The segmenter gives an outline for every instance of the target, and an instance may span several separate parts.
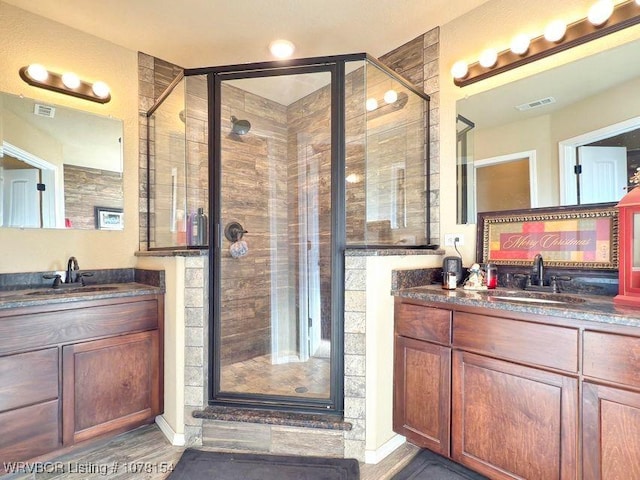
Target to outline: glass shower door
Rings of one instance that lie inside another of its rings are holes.
[[[285,397],[321,405],[328,404],[331,397],[332,311],[332,115],[332,70],[305,67],[272,76],[253,72],[221,75],[216,84],[219,97],[220,127],[219,137],[220,157],[217,176],[220,238],[215,260],[217,284],[215,394],[218,399],[251,398],[281,400]]]

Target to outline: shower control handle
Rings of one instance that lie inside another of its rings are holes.
[[[232,222],[227,224],[225,228],[224,233],[225,237],[231,242],[235,242],[241,240],[244,234],[249,232],[243,228],[240,223],[236,222]]]

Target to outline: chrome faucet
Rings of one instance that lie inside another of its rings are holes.
[[[73,272],[79,270],[78,260],[73,256],[68,259],[65,283],[67,284],[77,282],[79,277],[77,274],[75,280],[73,277]]]
[[[544,286],[544,268],[543,259],[542,255],[538,253],[535,256],[533,260],[533,271],[537,278],[537,285],[541,287]]]

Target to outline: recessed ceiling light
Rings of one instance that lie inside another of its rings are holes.
[[[290,57],[293,53],[295,51],[295,47],[293,43],[287,40],[283,39],[278,39],[270,43],[269,47],[270,51],[275,57],[284,59]]]

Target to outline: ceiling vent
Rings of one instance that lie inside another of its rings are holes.
[[[50,105],[37,104],[37,102],[34,106],[34,114],[40,116],[51,118],[54,118],[55,114],[55,107],[49,106]]]
[[[556,102],[555,97],[548,97],[536,100],[530,102],[515,106],[516,109],[520,111],[526,111],[531,109],[540,107],[551,104]]]

